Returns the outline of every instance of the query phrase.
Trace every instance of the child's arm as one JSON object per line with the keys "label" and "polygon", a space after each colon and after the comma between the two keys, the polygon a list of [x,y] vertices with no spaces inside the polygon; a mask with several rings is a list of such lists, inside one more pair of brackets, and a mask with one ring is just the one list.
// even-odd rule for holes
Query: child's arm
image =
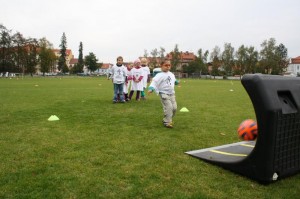
{"label": "child's arm", "polygon": [[111,74],[110,71],[107,75],[107,80],[111,79]]}
{"label": "child's arm", "polygon": [[148,93],[153,93],[151,92],[155,91],[155,88],[151,86],[149,86],[148,89]]}
{"label": "child's arm", "polygon": [[150,78],[151,78],[150,74],[148,74],[147,83],[150,83]]}
{"label": "child's arm", "polygon": [[112,68],[110,69],[109,70],[107,78],[108,80],[111,79],[112,79],[113,75],[113,69]]}
{"label": "child's arm", "polygon": [[137,81],[138,82],[140,82],[143,78],[143,76],[140,76]]}
{"label": "child's arm", "polygon": [[148,93],[152,93],[153,91],[157,93],[159,92],[157,86],[157,82],[155,78],[153,78],[151,83],[148,88]]}

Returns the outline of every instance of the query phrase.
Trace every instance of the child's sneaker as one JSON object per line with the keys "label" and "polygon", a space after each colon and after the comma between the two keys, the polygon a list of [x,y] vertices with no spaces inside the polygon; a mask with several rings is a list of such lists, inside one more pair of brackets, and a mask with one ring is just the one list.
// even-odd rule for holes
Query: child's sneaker
{"label": "child's sneaker", "polygon": [[173,127],[172,123],[164,123],[164,126],[168,128],[173,128]]}

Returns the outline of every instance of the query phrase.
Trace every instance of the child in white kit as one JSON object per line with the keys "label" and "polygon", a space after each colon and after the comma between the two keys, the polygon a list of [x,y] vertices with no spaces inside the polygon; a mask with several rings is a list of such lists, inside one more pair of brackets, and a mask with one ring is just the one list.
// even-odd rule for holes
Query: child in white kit
{"label": "child in white kit", "polygon": [[109,73],[110,74],[110,78],[112,78],[114,86],[114,92],[113,103],[119,102],[118,101],[118,94],[120,97],[120,102],[123,103],[125,102],[123,91],[124,83],[126,82],[127,76],[126,70],[124,66],[123,65],[123,59],[120,55],[117,59],[117,64],[113,66],[112,67]]}
{"label": "child in white kit", "polygon": [[132,84],[130,93],[129,98],[130,101],[134,93],[135,90],[136,92],[136,100],[139,101],[140,101],[140,93],[143,89],[143,84],[142,79],[143,81],[143,71],[140,65],[141,63],[141,61],[139,59],[134,62],[134,66],[131,71],[132,79]]}
{"label": "child in white kit", "polygon": [[126,68],[127,77],[127,81],[125,82],[123,92],[124,92],[125,100],[128,101],[129,101],[128,92],[129,89],[131,89],[132,81],[132,74],[131,70],[132,68],[132,64],[128,64]]}
{"label": "child in white kit", "polygon": [[147,83],[151,82],[150,81],[150,70],[148,66],[147,65],[147,60],[146,58],[142,58],[141,60],[141,64],[143,72],[143,90],[141,92],[141,99],[146,99],[145,96],[145,91],[147,87]]}
{"label": "child in white kit", "polygon": [[171,67],[170,61],[168,60],[162,60],[161,65],[161,70],[163,70],[159,73],[153,78],[151,83],[148,89],[148,93],[152,93],[154,91],[158,94],[160,95],[161,101],[163,108],[164,116],[163,121],[163,125],[168,128],[173,128],[173,122],[172,120],[175,115],[177,108],[177,103],[175,98],[175,94],[174,85],[176,85],[179,83],[176,79],[173,73],[169,71]]}

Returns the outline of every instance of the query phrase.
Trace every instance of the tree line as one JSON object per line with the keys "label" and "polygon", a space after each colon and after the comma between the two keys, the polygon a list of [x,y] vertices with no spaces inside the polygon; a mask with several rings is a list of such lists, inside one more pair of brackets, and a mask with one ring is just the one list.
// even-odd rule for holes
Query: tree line
{"label": "tree line", "polygon": [[62,34],[61,40],[59,57],[56,56],[54,52],[52,43],[48,41],[45,37],[40,39],[32,38],[30,37],[26,38],[19,32],[14,33],[1,24],[0,25],[0,73],[3,72],[29,74],[33,75],[37,70],[37,66],[39,67],[39,71],[44,74],[50,72],[54,72],[57,68],[60,72],[65,73],[69,72],[74,73],[82,73],[85,64],[89,70],[94,71],[99,68],[102,64],[97,63],[97,59],[94,53],[91,52],[83,58],[83,45],[80,41],[79,48],[79,52],[78,63],[70,70],[66,63],[67,49],[67,39],[65,33]]}
{"label": "tree line", "polygon": [[[281,43],[277,46],[275,38],[271,38],[262,42],[260,51],[256,50],[255,47],[242,45],[236,50],[230,43],[225,43],[223,52],[219,46],[215,46],[210,53],[208,50],[204,51],[200,48],[195,56],[195,60],[178,68],[181,63],[181,53],[176,43],[174,50],[170,53],[172,67],[171,71],[176,72],[182,72],[190,74],[197,73],[199,74],[222,75],[226,77],[233,75],[242,75],[248,73],[282,74],[288,66],[289,61],[287,48]],[[95,54],[91,52],[83,58],[83,45],[80,41],[79,48],[79,52],[78,63],[70,69],[66,64],[67,39],[64,32],[61,38],[59,58],[53,51],[53,45],[45,38],[38,39],[34,38],[26,38],[19,32],[13,33],[4,26],[0,24],[0,72],[9,72],[34,74],[37,70],[36,66],[39,66],[39,70],[44,74],[48,72],[55,71],[56,67],[63,73],[82,73],[85,65],[90,71],[94,71],[101,67],[101,63],[97,63],[97,59]],[[161,47],[159,50],[156,48],[149,53],[144,49],[144,57],[148,57],[150,69],[159,66],[159,60],[165,57],[165,48]]]}
{"label": "tree line", "polygon": [[[219,46],[215,46],[210,53],[208,50],[204,51],[200,48],[198,51],[194,61],[182,66],[179,71],[177,66],[182,62],[180,55],[181,53],[176,43],[174,50],[171,53],[171,61],[172,67],[171,71],[175,72],[182,72],[187,73],[190,75],[194,73],[206,75],[207,74],[215,76],[219,76],[220,75],[225,77],[235,75],[242,75],[248,73],[252,73],[275,74],[275,75],[282,74],[286,69],[289,63],[288,52],[286,47],[281,42],[278,46],[274,37],[264,41],[261,44],[261,50],[257,51],[254,46],[249,46],[241,45],[236,51],[230,43],[224,43],[224,49],[222,52]],[[150,52],[151,57],[149,66],[156,66],[158,60],[165,56],[165,49],[160,46],[160,50],[154,49]],[[147,50],[144,50],[144,57],[149,57]]]}

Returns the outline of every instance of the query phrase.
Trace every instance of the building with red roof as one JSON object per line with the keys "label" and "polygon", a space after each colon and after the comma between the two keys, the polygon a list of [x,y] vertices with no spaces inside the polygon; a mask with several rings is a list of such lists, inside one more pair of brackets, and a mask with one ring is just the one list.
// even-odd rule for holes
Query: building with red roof
{"label": "building with red roof", "polygon": [[293,59],[292,57],[290,63],[287,68],[287,72],[285,73],[288,73],[294,76],[296,76],[300,75],[300,56],[294,58]]}
{"label": "building with red roof", "polygon": [[78,62],[78,59],[76,58],[72,58],[69,63],[70,64],[70,68],[74,67]]}
{"label": "building with red roof", "polygon": [[[179,64],[176,69],[178,71],[182,71],[182,69],[184,66],[188,66],[190,62],[195,61],[196,59],[196,55],[195,57],[194,53],[186,51],[187,52],[180,52],[179,57]],[[172,59],[172,52],[166,55],[166,58],[171,59]]]}
{"label": "building with red roof", "polygon": [[[74,56],[71,49],[66,49],[66,64],[69,68],[69,69],[74,66],[74,64],[75,60],[72,61],[72,62],[70,61],[75,58],[74,57]],[[60,56],[60,49],[53,49],[53,51],[57,58],[58,57]],[[72,67],[70,63],[71,62],[72,64]],[[77,61],[78,63],[78,60]]]}
{"label": "building with red roof", "polygon": [[[194,53],[186,51],[187,52],[180,52],[179,57],[179,63],[176,70],[178,71],[182,71],[182,67],[184,66],[188,66],[190,62],[195,61],[196,59],[196,55],[195,57]],[[161,59],[160,57],[146,57],[148,64],[151,69],[158,67],[160,67]],[[165,56],[165,57],[170,60],[172,59],[172,51]],[[140,60],[143,57],[139,57]]]}

